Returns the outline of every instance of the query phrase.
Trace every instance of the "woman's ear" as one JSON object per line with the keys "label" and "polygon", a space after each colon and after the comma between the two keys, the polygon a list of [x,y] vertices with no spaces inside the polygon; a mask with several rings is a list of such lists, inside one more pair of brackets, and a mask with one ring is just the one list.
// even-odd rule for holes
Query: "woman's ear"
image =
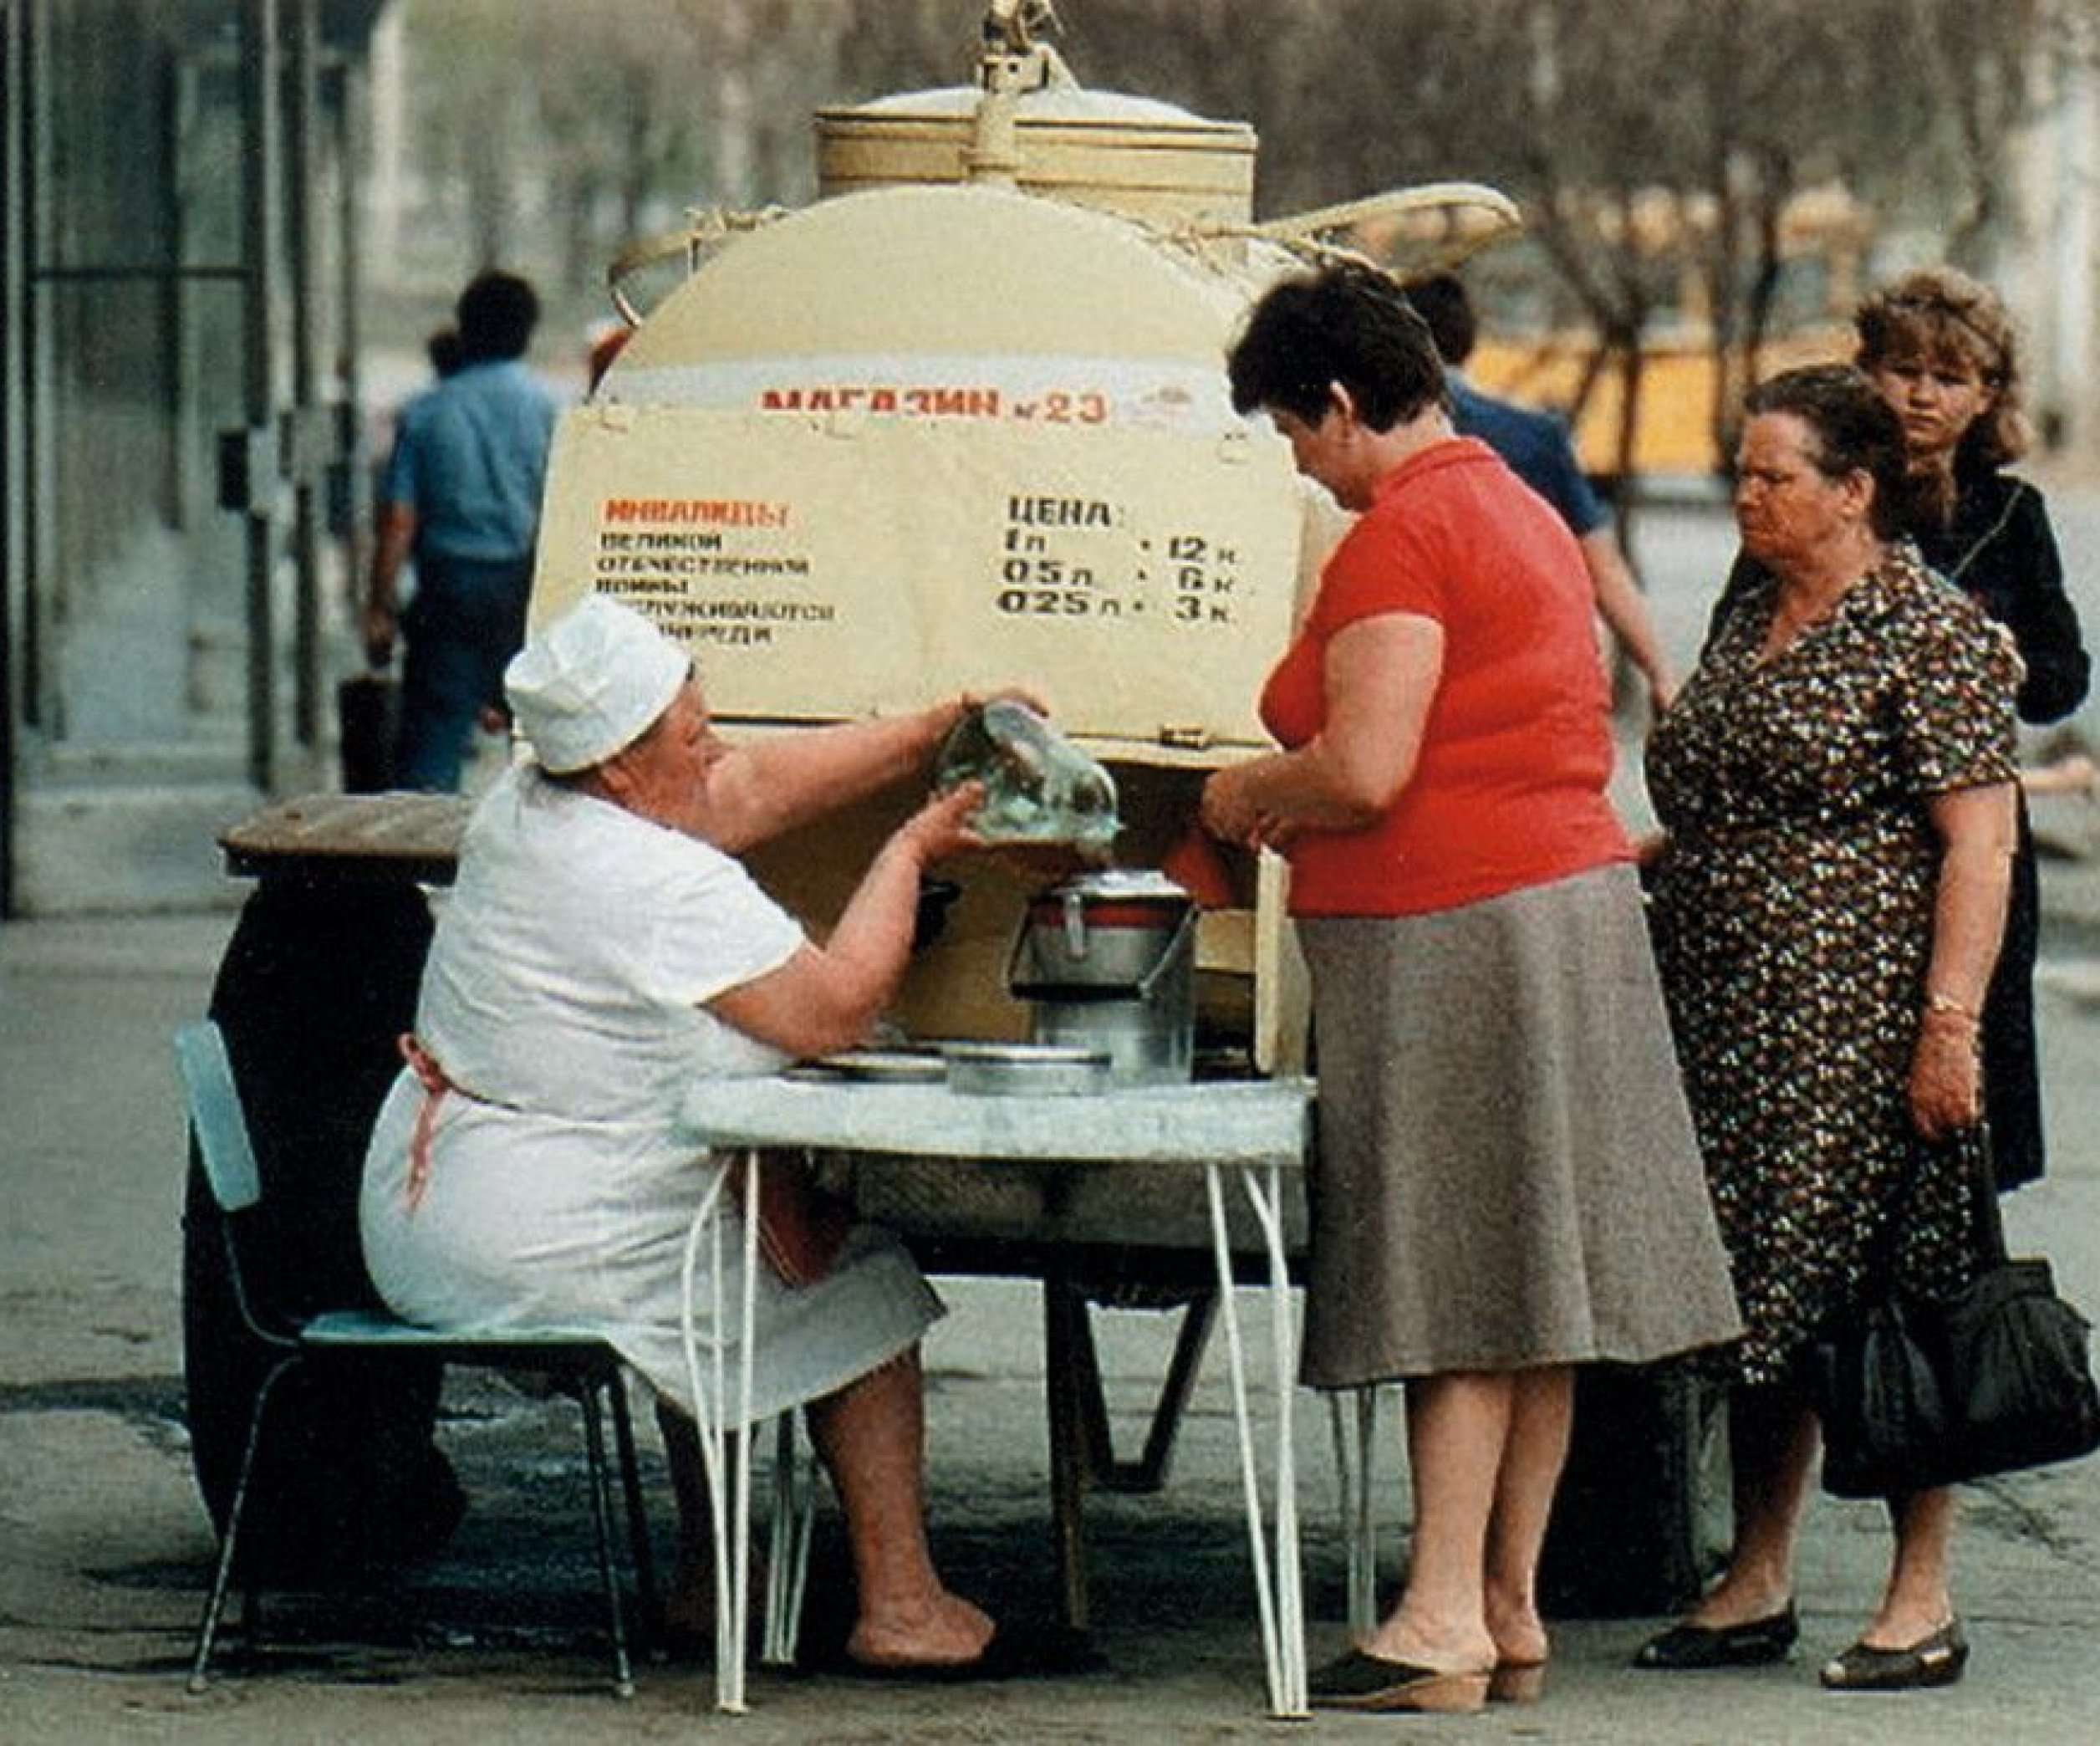
{"label": "woman's ear", "polygon": [[1863,522],[1871,518],[1877,486],[1873,474],[1863,467],[1854,467],[1848,472],[1838,482],[1847,508]]}
{"label": "woman's ear", "polygon": [[640,786],[630,760],[631,745],[599,763],[594,770],[597,784],[609,799],[624,806],[636,796]]}

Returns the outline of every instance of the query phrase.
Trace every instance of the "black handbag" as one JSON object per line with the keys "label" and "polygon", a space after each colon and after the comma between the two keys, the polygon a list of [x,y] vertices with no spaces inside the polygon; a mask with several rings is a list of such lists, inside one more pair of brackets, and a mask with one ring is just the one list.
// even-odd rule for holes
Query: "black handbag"
{"label": "black handbag", "polygon": [[380,793],[390,788],[400,705],[399,681],[385,672],[373,671],[343,679],[336,689],[343,791],[350,794]]}
{"label": "black handbag", "polygon": [[2100,1448],[2100,1401],[2089,1368],[2087,1321],[2057,1295],[2046,1260],[2008,1258],[1985,1134],[1980,1127],[1958,1141],[1967,1152],[1978,1269],[1970,1284],[1945,1300],[1909,1298],[1894,1288],[1904,1208],[1899,1199],[1880,1234],[1866,1299],[1827,1321],[1808,1347],[1807,1386],[1823,1430],[1822,1488],[1841,1498],[1888,1497],[2074,1458]]}

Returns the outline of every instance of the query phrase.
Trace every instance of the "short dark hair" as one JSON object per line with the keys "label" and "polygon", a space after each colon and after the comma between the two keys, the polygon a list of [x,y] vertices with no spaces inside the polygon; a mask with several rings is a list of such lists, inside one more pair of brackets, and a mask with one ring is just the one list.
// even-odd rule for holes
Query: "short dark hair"
{"label": "short dark hair", "polygon": [[1912,495],[1904,434],[1899,418],[1868,376],[1853,365],[1819,365],[1787,370],[1751,389],[1744,399],[1746,416],[1779,413],[1798,418],[1814,438],[1813,463],[1827,479],[1837,480],[1854,471],[1865,471],[1876,485],[1869,524],[1883,540],[1899,537],[1909,522]]}
{"label": "short dark hair", "polygon": [[1475,348],[1477,336],[1477,319],[1471,297],[1462,280],[1451,273],[1438,273],[1406,284],[1404,289],[1409,303],[1425,321],[1444,362],[1453,368],[1461,366]]}
{"label": "short dark hair", "polygon": [[462,355],[466,362],[517,358],[526,351],[540,316],[540,304],[532,285],[521,277],[499,269],[488,269],[477,275],[461,293],[455,308]]}
{"label": "short dark hair", "polygon": [[1426,324],[1389,277],[1369,267],[1345,263],[1280,281],[1252,309],[1227,357],[1233,405],[1242,415],[1262,408],[1283,411],[1316,425],[1330,408],[1333,385],[1346,387],[1363,423],[1382,432],[1449,400],[1441,360]]}
{"label": "short dark hair", "polygon": [[433,372],[441,378],[448,377],[456,373],[464,361],[462,344],[458,329],[448,326],[434,330],[426,339],[426,353]]}

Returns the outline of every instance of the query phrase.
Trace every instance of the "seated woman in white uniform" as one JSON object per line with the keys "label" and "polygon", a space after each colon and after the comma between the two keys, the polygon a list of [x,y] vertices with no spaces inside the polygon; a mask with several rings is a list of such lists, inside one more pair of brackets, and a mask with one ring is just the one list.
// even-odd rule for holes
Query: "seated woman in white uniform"
{"label": "seated woman in white uniform", "polygon": [[[696,1077],[750,1075],[861,1041],[895,990],[910,947],[922,870],[975,840],[965,822],[982,794],[974,784],[931,800],[888,839],[822,946],[756,886],[735,855],[826,813],[925,773],[964,702],[733,748],[716,737],[688,656],[637,611],[594,596],[545,629],[510,663],[506,691],[533,758],[506,772],[477,808],[461,845],[457,881],[438,918],[405,1070],[380,1110],[365,1163],[360,1225],[371,1276],[395,1313],[427,1325],[584,1325],[599,1328],[657,1393],[678,1486],[682,1548],[670,1617],[692,1629],[704,1611],[704,1527],[682,1332],[681,1268],[689,1222],[718,1162],[679,1138],[675,1113]],[[960,1670],[981,1659],[994,1633],[990,1618],[940,1581],[924,1535],[920,1338],[941,1307],[899,1243],[864,1225],[852,1229],[821,1278],[793,1287],[763,1265],[757,1290],[756,1417],[802,1406],[842,1502],[854,1562],[859,1609],[847,1654],[878,1670]],[[734,1342],[735,1322],[698,1329],[704,1345]],[[740,1302],[741,1272],[723,1280],[722,1303]],[[741,1237],[724,1247],[741,1269]]]}

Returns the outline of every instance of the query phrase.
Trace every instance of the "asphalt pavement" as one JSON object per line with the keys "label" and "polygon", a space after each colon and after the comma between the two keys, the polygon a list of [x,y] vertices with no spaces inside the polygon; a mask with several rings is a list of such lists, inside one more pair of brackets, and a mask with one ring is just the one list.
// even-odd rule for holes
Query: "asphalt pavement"
{"label": "asphalt pavement", "polygon": [[[207,915],[0,925],[0,1161],[9,1193],[0,1248],[0,1741],[589,1741],[690,1736],[771,1743],[1299,1739],[1712,1743],[1712,1746],[1993,1741],[1995,1746],[2057,1746],[2100,1740],[2100,1461],[1986,1483],[1968,1493],[1957,1591],[1975,1651],[1967,1680],[1950,1691],[1892,1698],[1821,1693],[1813,1667],[1849,1639],[1874,1602],[1888,1542],[1876,1506],[1816,1501],[1798,1590],[1805,1635],[1793,1662],[1772,1668],[1688,1677],[1634,1673],[1624,1662],[1654,1618],[1562,1620],[1544,1701],[1461,1718],[1267,1719],[1223,1355],[1213,1344],[1165,1487],[1155,1496],[1096,1496],[1089,1508],[1098,1666],[1064,1677],[981,1687],[906,1688],[760,1672],[745,1717],[716,1717],[705,1664],[645,1664],[631,1702],[607,1693],[573,1427],[566,1408],[482,1381],[451,1387],[440,1432],[471,1500],[458,1538],[403,1585],[272,1604],[273,1652],[255,1666],[236,1656],[206,1695],[187,1696],[181,1677],[213,1547],[190,1473],[181,1377],[179,1271],[182,1126],[167,1044],[174,1026],[201,1011],[240,891],[229,886],[227,910]],[[1039,1306],[1022,1284],[957,1280],[928,1350],[934,1537],[954,1580],[1026,1633],[1051,1611]],[[2008,1205],[2015,1248],[2049,1253],[2072,1299],[2100,1307],[2100,808],[2074,799],[2039,807],[2049,923],[2041,994],[2051,1176]],[[1729,544],[1725,520],[1684,509],[1650,513],[1637,544],[1670,646],[1688,652]],[[1314,1661],[1342,1647],[1343,1561],[1324,1413],[1302,1396],[1298,1454]],[[1135,1439],[1173,1338],[1173,1317],[1147,1309],[1103,1315],[1103,1360],[1121,1435]],[[2057,498],[2067,554],[2081,577],[2100,577],[2100,493]],[[843,1554],[828,1512],[819,1525],[810,1630],[819,1639],[840,1617]],[[1384,1586],[1399,1575],[1406,1497],[1397,1447],[1386,1448],[1379,1498]],[[660,1535],[670,1515],[660,1460],[647,1473]],[[2100,600],[2086,593],[2086,622],[2100,630]]]}

